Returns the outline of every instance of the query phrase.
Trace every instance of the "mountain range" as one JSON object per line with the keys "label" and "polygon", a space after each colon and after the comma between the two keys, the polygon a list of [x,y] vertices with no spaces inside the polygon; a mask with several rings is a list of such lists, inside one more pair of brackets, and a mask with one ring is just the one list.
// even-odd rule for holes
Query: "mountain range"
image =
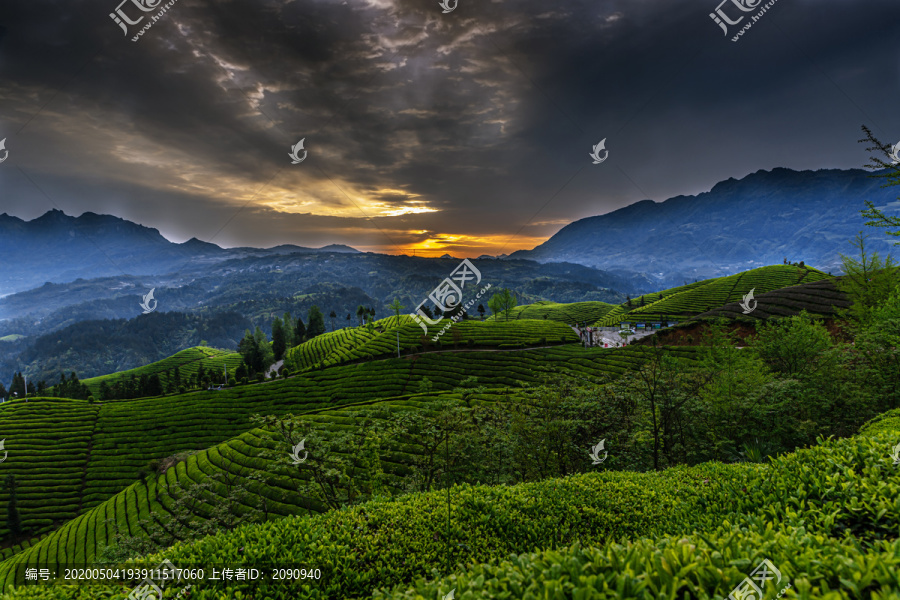
{"label": "mountain range", "polygon": [[[628,271],[645,273],[663,286],[729,274],[763,265],[802,261],[821,270],[838,273],[841,267],[840,253],[851,254],[850,238],[866,228],[860,212],[868,199],[888,214],[900,214],[896,190],[881,188],[881,180],[860,169],[801,171],[777,168],[770,171],[760,170],[739,180],[732,178],[717,184],[709,191],[692,196],[677,196],[662,202],[644,200],[607,214],[582,219],[567,225],[545,242],[532,250],[515,252],[510,256],[545,262],[570,262],[613,272]],[[869,230],[869,248],[882,254],[890,252],[892,245],[887,235]]]}
{"label": "mountain range", "polygon": [[157,230],[118,217],[87,212],[75,218],[55,209],[35,219],[27,221],[2,213],[0,219],[0,297],[34,288],[46,282],[65,283],[75,280],[124,275],[152,275],[175,272],[187,268],[213,264],[236,258],[277,256],[295,253],[359,253],[355,249],[338,244],[316,249],[290,245],[282,245],[267,249],[240,247],[227,249],[193,238],[183,243],[170,242]]}

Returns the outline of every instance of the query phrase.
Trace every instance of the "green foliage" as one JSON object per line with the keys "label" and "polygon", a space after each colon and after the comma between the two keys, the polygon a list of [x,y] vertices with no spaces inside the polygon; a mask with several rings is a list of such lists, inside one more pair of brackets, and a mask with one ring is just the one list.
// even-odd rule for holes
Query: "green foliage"
{"label": "green foliage", "polygon": [[[154,565],[166,558],[177,565],[223,563],[251,565],[272,562],[328,565],[328,573],[316,586],[269,586],[265,596],[273,600],[343,598],[413,599],[438,598],[455,588],[459,597],[508,598],[565,598],[656,599],[664,588],[667,597],[723,599],[765,558],[770,559],[786,581],[768,583],[767,598],[791,582],[785,598],[898,599],[896,576],[900,563],[900,508],[895,501],[900,491],[889,452],[900,432],[900,411],[893,411],[850,440],[823,441],[815,448],[776,458],[766,465],[709,463],[655,473],[591,473],[513,486],[455,486],[449,531],[444,490],[378,501],[321,515],[271,521],[170,548],[146,559]],[[89,584],[76,587],[24,587],[8,598],[95,598],[107,586]],[[223,593],[213,584],[201,584],[191,589],[192,598],[211,600]],[[251,582],[228,582],[228,593],[237,599],[253,592]],[[124,599],[129,590],[113,591],[109,598]],[[449,557],[453,575],[439,569]]]}
{"label": "green foliage", "polygon": [[511,311],[517,304],[517,299],[514,293],[509,288],[503,288],[498,292],[493,295],[488,302],[488,306],[493,313],[495,317],[502,314],[505,320],[509,320]]}
{"label": "green foliage", "polygon": [[[198,373],[213,370],[219,373],[226,365],[230,372],[241,367],[242,358],[239,353],[203,347],[194,347],[181,351],[166,359],[135,369],[83,380],[79,383],[87,386],[91,394],[103,401],[114,399],[132,399],[151,395],[150,389],[141,389],[141,381],[147,388],[153,375],[157,375],[160,388],[167,387],[172,384],[188,389],[200,387],[196,377]],[[55,393],[58,385],[50,390]]]}
{"label": "green foliage", "polygon": [[274,358],[275,361],[281,360],[288,345],[284,323],[281,318],[276,317],[273,322],[272,327],[272,346]]}
{"label": "green foliage", "polygon": [[[104,546],[97,555],[94,562],[98,567],[104,564],[119,565],[126,560],[165,549],[177,542],[188,542],[221,532],[232,531],[243,523],[260,521],[262,514],[258,509],[245,507],[250,494],[235,474],[221,471],[204,478],[201,482],[178,480],[173,484],[166,480],[163,487],[157,483],[153,490],[155,494],[154,502],[166,507],[165,520],[154,513],[138,520],[140,535],[133,535],[123,531],[118,520],[111,518],[106,522],[108,528],[112,530],[111,542]],[[217,493],[217,488],[225,491],[221,495]]]}
{"label": "green foliage", "polygon": [[326,329],[324,321],[324,316],[321,311],[317,306],[314,305],[309,308],[307,331],[306,332],[307,339],[311,339],[325,333]]}
{"label": "green foliage", "polygon": [[7,507],[7,513],[6,524],[9,531],[9,536],[14,540],[22,534],[22,524],[20,515],[18,510],[17,485],[14,474],[6,475],[4,486],[9,495],[9,499]]}
{"label": "green foliage", "polygon": [[615,326],[624,321],[637,322],[683,320],[728,303],[738,302],[753,288],[756,295],[803,283],[821,281],[831,278],[828,274],[808,267],[801,268],[788,265],[772,265],[724,277],[709,279],[642,296],[645,305],[636,307],[624,304],[614,308],[594,324],[598,326]]}
{"label": "green foliage", "polygon": [[[603,317],[613,309],[614,305],[603,302],[595,301],[572,303],[567,304],[548,301],[539,301],[535,303],[514,307],[510,312],[510,320],[529,319],[545,319],[570,324],[586,322],[593,323]],[[495,320],[499,317],[493,316],[489,318]]]}
{"label": "green foliage", "polygon": [[[347,329],[327,333],[286,352],[285,365],[294,370],[308,369],[321,361],[327,366],[365,359],[369,355],[380,357],[396,356],[397,336],[399,331],[401,351],[411,352],[414,346],[430,346],[423,350],[430,350],[431,339],[445,326],[444,322],[429,327],[429,337],[423,336],[421,327],[408,315],[401,315],[397,326],[395,317],[378,321],[370,327]],[[452,328],[459,333],[459,339],[471,338],[473,345],[486,346],[500,346],[504,344],[520,344],[520,347],[542,345],[541,338],[571,342],[577,342],[578,338],[571,328],[561,323],[549,321],[520,321],[511,323],[491,321],[482,322],[471,320],[454,323]]]}
{"label": "green foliage", "polygon": [[762,360],[774,371],[791,378],[811,377],[821,370],[827,368],[834,357],[826,352],[835,346],[830,335],[821,322],[803,312],[798,316],[785,319],[757,323],[757,336],[752,345]]}
{"label": "green foliage", "polygon": [[857,256],[841,255],[844,276],[838,280],[838,288],[847,294],[852,303],[846,312],[852,319],[861,320],[866,316],[869,310],[882,304],[900,283],[900,271],[890,255],[884,259],[876,252],[869,252],[866,248],[865,242],[868,237],[860,232],[851,243],[859,251]]}

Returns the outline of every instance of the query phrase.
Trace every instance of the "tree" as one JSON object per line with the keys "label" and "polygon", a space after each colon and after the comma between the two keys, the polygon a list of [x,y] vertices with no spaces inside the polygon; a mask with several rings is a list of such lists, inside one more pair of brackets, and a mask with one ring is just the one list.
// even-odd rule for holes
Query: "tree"
{"label": "tree", "polygon": [[163,387],[160,379],[159,374],[155,373],[149,376],[145,392],[147,396],[161,396],[163,393]]}
{"label": "tree", "polygon": [[811,377],[821,369],[827,366],[828,360],[826,353],[834,344],[825,326],[819,321],[814,320],[804,309],[799,315],[784,319],[775,319],[757,322],[757,336],[752,345],[761,359],[774,371],[790,378],[799,379]]}
{"label": "tree", "polygon": [[477,310],[481,317],[482,322],[484,319],[485,308],[484,308],[483,304],[479,304],[477,308]]}
{"label": "tree", "polygon": [[281,318],[276,317],[273,322],[272,327],[272,347],[275,360],[277,361],[282,359],[287,348],[285,329],[284,324]]}
{"label": "tree", "polygon": [[335,324],[335,320],[337,317],[336,311],[332,310],[329,315],[331,322],[332,327],[332,331],[336,330]]}
{"label": "tree", "polygon": [[346,319],[348,323],[348,328],[352,318],[352,316],[349,312],[346,317]]}
{"label": "tree", "polygon": [[285,344],[287,349],[294,348],[298,343],[294,341],[294,337],[295,333],[293,320],[289,312],[285,312],[282,320],[285,338]]}
{"label": "tree", "polygon": [[310,307],[308,315],[308,324],[307,335],[309,340],[326,332],[326,328],[325,330],[324,316],[319,308],[315,305]]}
{"label": "tree", "polygon": [[[874,156],[870,156],[870,163],[864,166],[875,170],[890,169],[885,173],[877,173],[870,176],[888,180],[882,187],[890,187],[900,185],[900,164],[894,164],[891,152],[892,146],[878,140],[867,126],[863,125],[862,128],[867,137],[858,141],[862,143],[869,143],[868,151],[878,153]],[[871,202],[867,199],[866,204],[867,208],[860,213],[869,220],[865,225],[880,228],[897,228],[897,230],[886,232],[891,236],[900,237],[900,216],[894,216],[886,215]],[[890,164],[878,155],[882,155],[891,160]],[[900,240],[894,244],[900,246]]]}
{"label": "tree", "polygon": [[489,308],[497,315],[501,313],[505,314],[506,319],[508,322],[511,310],[517,305],[517,300],[513,292],[507,288],[502,288],[499,293],[495,294],[488,302]]}
{"label": "tree", "polygon": [[362,327],[363,323],[363,316],[366,312],[366,310],[362,305],[358,305],[356,312],[357,317],[359,321],[359,326]]}
{"label": "tree", "polygon": [[884,260],[875,252],[868,253],[865,242],[868,237],[860,231],[851,243],[859,251],[858,258],[841,255],[844,276],[838,280],[837,287],[848,294],[852,303],[847,312],[850,316],[858,320],[872,308],[884,302],[900,281],[897,267],[890,255]]}
{"label": "tree", "polygon": [[295,344],[299,345],[305,341],[307,336],[306,327],[301,317],[298,317],[295,328]]}
{"label": "tree", "polygon": [[400,303],[399,299],[395,297],[392,303],[390,304],[390,308],[395,311],[396,319],[396,324],[399,325],[400,319],[399,320],[400,311],[407,307]]}
{"label": "tree", "polygon": [[[251,334],[250,330],[246,330],[244,338],[238,343],[238,351],[241,355],[244,361],[252,371],[257,372],[264,371],[274,360],[274,353],[267,339],[265,334],[257,325],[255,333]],[[201,365],[197,375],[198,383],[201,387],[206,378]]]}
{"label": "tree", "polygon": [[7,527],[13,541],[22,534],[21,519],[18,511],[17,502],[17,485],[14,475],[8,475],[5,480],[5,486],[9,494],[7,514]]}

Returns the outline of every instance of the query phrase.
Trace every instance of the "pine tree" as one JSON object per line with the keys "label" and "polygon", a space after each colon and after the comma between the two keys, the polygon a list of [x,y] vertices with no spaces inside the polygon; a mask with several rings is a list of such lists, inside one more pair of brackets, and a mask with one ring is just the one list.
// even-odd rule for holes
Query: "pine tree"
{"label": "pine tree", "polygon": [[311,339],[326,332],[325,331],[324,316],[319,308],[315,305],[310,307],[308,315],[308,324],[309,322],[307,333],[308,338]]}
{"label": "pine tree", "polygon": [[277,361],[282,359],[286,350],[286,338],[284,326],[282,319],[276,317],[272,325],[272,346],[275,360]]}
{"label": "pine tree", "polygon": [[306,327],[301,317],[298,317],[295,329],[295,344],[299,345],[305,341],[306,341],[307,337]]}

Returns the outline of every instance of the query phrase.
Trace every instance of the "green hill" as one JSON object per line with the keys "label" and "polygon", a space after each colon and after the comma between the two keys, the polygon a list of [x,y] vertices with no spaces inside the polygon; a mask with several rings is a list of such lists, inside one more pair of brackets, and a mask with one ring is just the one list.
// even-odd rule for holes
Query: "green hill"
{"label": "green hill", "polygon": [[611,311],[594,325],[606,327],[616,326],[623,322],[682,321],[730,303],[737,303],[753,288],[755,295],[804,283],[826,280],[832,277],[821,271],[808,267],[797,267],[789,265],[773,265],[719,278],[710,279],[652,294],[648,294],[631,301],[632,306],[622,305]]}
{"label": "green hill", "polygon": [[[424,334],[423,329],[409,315],[401,315],[398,322],[397,317],[386,318],[374,323],[372,328],[362,327],[347,328],[321,335],[286,352],[284,365],[291,371],[301,371],[318,366],[327,366],[374,358],[397,356],[398,332],[401,356],[428,351],[475,348],[496,349],[520,348],[578,342],[578,337],[570,327],[554,321],[526,321],[514,323],[466,320],[455,323],[445,318],[436,325],[428,325],[428,336]],[[431,341],[446,326],[451,326],[436,342]]]}
{"label": "green hill", "polygon": [[[618,351],[602,349],[584,349],[575,343],[556,347],[512,352],[466,352],[430,353],[405,359],[376,361],[312,371],[289,379],[236,387],[218,392],[202,391],[156,398],[108,401],[98,405],[76,400],[41,398],[8,402],[0,406],[0,429],[6,437],[7,460],[3,464],[4,473],[15,475],[19,484],[18,501],[23,527],[33,538],[55,530],[63,523],[103,503],[135,482],[151,461],[164,459],[182,452],[201,452],[252,429],[251,414],[303,413],[415,393],[419,383],[427,378],[437,391],[454,389],[467,376],[476,376],[480,384],[492,387],[514,387],[540,383],[549,373],[566,374],[581,379],[606,375],[613,377],[637,368],[644,360],[641,348]],[[6,506],[10,494],[0,486],[0,506]],[[0,521],[0,537],[9,534],[5,521]],[[59,492],[48,496],[46,485]],[[694,354],[687,348],[682,354],[688,358]]]}
{"label": "green hill", "polygon": [[[204,392],[159,398],[106,402],[98,410],[85,402],[69,401],[72,405],[92,410],[94,438],[87,440],[87,456],[68,470],[58,466],[55,472],[84,474],[75,501],[76,507],[64,515],[70,521],[0,565],[0,583],[9,565],[35,560],[58,567],[94,560],[98,548],[112,542],[113,530],[107,519],[113,519],[123,531],[140,532],[138,520],[153,512],[167,511],[156,499],[160,488],[181,481],[197,481],[216,472],[236,478],[264,497],[272,517],[324,511],[327,507],[311,498],[281,495],[291,483],[272,475],[272,462],[261,455],[273,446],[260,429],[252,429],[251,414],[304,413],[301,418],[324,431],[359,430],[384,417],[385,409],[427,411],[436,398],[460,398],[456,393],[409,394],[409,388],[427,377],[437,389],[449,390],[471,375],[490,388],[472,395],[470,403],[491,403],[508,399],[523,384],[538,384],[550,374],[590,380],[604,373],[613,376],[638,368],[648,352],[640,348],[586,350],[575,344],[554,348],[514,352],[426,354],[411,360],[396,359],[335,367],[294,378],[235,388],[230,392]],[[399,491],[415,448],[402,444],[391,449],[382,467],[394,492]],[[28,470],[19,457],[19,444],[10,444],[10,466],[23,485],[35,478],[42,479],[46,469]],[[135,483],[141,476],[152,475],[147,463],[187,451],[195,453],[158,476]],[[53,504],[54,498],[21,496],[19,502],[24,526],[35,525],[32,505]],[[16,401],[16,407],[27,406],[32,418],[45,413],[52,401]],[[58,460],[62,454],[48,450],[41,459],[45,461]],[[692,349],[673,350],[689,360],[696,354]],[[253,475],[269,479],[265,486],[252,482]],[[0,504],[9,500],[5,489],[0,496]]]}
{"label": "green hill", "polygon": [[527,319],[558,321],[570,325],[579,324],[583,322],[593,323],[601,318],[614,309],[616,305],[598,301],[570,303],[560,303],[549,301],[539,301],[534,303],[515,307],[511,310],[509,315],[493,315],[487,318],[486,321],[501,321]]}
{"label": "green hill", "polygon": [[143,375],[150,376],[155,374],[159,376],[164,388],[169,382],[170,375],[178,368],[180,376],[183,380],[196,374],[201,365],[205,371],[214,370],[223,371],[226,364],[230,374],[241,362],[241,355],[235,352],[201,346],[195,346],[181,351],[165,359],[137,368],[82,380],[91,390],[94,395],[98,395],[101,383],[105,381],[111,388],[118,382],[130,380],[133,376],[139,380]]}
{"label": "green hill", "polygon": [[756,308],[746,315],[739,302],[732,302],[699,315],[695,318],[721,318],[745,320],[761,320],[794,316],[804,310],[811,315],[823,318],[834,318],[839,309],[849,308],[850,304],[846,294],[838,289],[835,283],[838,278],[831,278],[783,288],[755,295]]}
{"label": "green hill", "polygon": [[[781,456],[768,464],[705,464],[650,473],[598,472],[508,487],[460,486],[454,488],[452,511],[448,515],[445,491],[408,495],[393,501],[377,501],[320,515],[292,517],[246,527],[188,544],[179,544],[146,560],[151,566],[167,559],[179,567],[220,564],[249,566],[279,564],[303,565],[324,570],[322,581],[267,586],[263,595],[271,600],[339,598],[409,600],[443,597],[453,588],[459,598],[594,598],[599,599],[724,598],[766,559],[779,573],[761,581],[768,599],[787,587],[786,598],[864,599],[898,600],[900,508],[895,502],[900,490],[890,452],[900,434],[900,410],[879,417],[854,438],[824,441],[817,447]],[[128,586],[117,592],[95,583],[78,587],[22,588],[4,598],[127,598]],[[225,584],[195,583],[189,592],[192,599],[255,598],[259,592],[252,582],[230,581]],[[70,523],[69,557],[88,550],[102,514],[91,514]],[[151,505],[153,490],[134,489],[132,498],[121,498],[120,512]],[[189,463],[182,473],[199,472],[204,460],[228,462],[236,455],[221,453]],[[446,565],[443,578],[433,566]]]}

